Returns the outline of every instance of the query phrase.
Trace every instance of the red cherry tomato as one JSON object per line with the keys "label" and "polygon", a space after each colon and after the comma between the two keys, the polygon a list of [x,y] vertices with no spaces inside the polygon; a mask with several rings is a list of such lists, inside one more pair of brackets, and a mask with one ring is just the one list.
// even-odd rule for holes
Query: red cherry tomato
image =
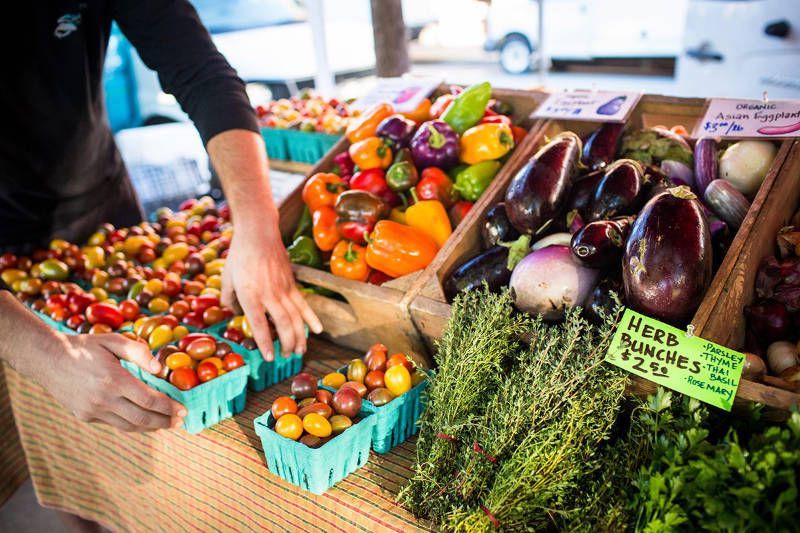
{"label": "red cherry tomato", "polygon": [[201,383],[196,372],[191,367],[182,367],[171,371],[169,378],[170,383],[174,385],[177,388],[184,391],[189,390]]}
{"label": "red cherry tomato", "polygon": [[68,299],[68,306],[70,311],[74,314],[83,313],[90,304],[94,303],[98,300],[95,295],[91,293],[84,293],[74,292],[69,294]]}
{"label": "red cherry tomato", "polygon": [[298,406],[294,399],[288,396],[283,396],[276,398],[271,407],[271,411],[273,416],[276,420],[286,414],[296,414],[298,410]]}
{"label": "red cherry tomato", "polygon": [[396,365],[400,364],[404,365],[409,372],[414,372],[414,366],[407,356],[401,353],[396,353],[389,358],[386,363],[386,368],[388,369]]}
{"label": "red cherry tomato", "polygon": [[201,314],[195,311],[191,311],[185,315],[182,319],[182,323],[195,328],[200,329],[206,327]]}
{"label": "red cherry tomato", "polygon": [[108,325],[113,329],[118,329],[124,321],[124,318],[119,309],[109,304],[101,303],[93,303],[87,307],[86,312],[87,320],[92,324],[96,324],[100,323]]}
{"label": "red cherry tomato", "polygon": [[232,352],[224,356],[223,361],[223,366],[226,371],[230,371],[240,367],[244,366],[244,361],[241,355],[233,352]]}
{"label": "red cherry tomato", "polygon": [[218,369],[213,362],[206,361],[199,364],[197,368],[197,375],[200,382],[206,382],[217,377],[218,375]]}
{"label": "red cherry tomato", "polygon": [[140,312],[140,308],[137,302],[133,300],[128,299],[121,302],[119,306],[120,311],[125,319],[125,320],[129,321],[133,321],[139,316]]}
{"label": "red cherry tomato", "polygon": [[207,334],[201,333],[189,333],[180,339],[178,343],[178,347],[180,351],[185,351],[188,345],[193,341],[197,339],[205,338],[209,339],[213,341],[213,337]]}
{"label": "red cherry tomato", "polygon": [[223,334],[223,338],[229,340],[238,344],[241,344],[245,337],[243,332],[241,330],[233,328],[227,328]]}
{"label": "red cherry tomato", "polygon": [[74,314],[68,318],[66,322],[67,327],[73,330],[77,330],[80,325],[85,322],[85,318],[80,314]]}
{"label": "red cherry tomato", "polygon": [[220,303],[218,297],[210,294],[201,294],[193,301],[191,306],[193,311],[197,312],[201,314],[207,309],[211,307],[219,307]]}

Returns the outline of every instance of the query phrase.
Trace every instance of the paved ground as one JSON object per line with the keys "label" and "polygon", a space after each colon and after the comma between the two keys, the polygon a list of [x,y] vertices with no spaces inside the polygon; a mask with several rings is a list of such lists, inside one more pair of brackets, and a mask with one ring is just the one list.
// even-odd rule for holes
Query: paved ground
{"label": "paved ground", "polygon": [[0,532],[17,533],[60,533],[67,531],[55,512],[51,510],[40,507],[38,503],[30,480],[28,480],[0,510]]}

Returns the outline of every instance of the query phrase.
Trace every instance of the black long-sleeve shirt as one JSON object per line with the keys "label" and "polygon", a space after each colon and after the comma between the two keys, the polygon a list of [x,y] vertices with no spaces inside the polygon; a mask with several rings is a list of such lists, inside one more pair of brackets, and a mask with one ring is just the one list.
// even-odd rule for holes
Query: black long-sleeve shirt
{"label": "black long-sleeve shirt", "polygon": [[256,118],[247,98],[243,82],[217,50],[188,0],[40,0],[18,3],[7,13],[0,35],[3,74],[0,91],[0,247],[47,240],[54,236],[83,239],[102,220],[133,223],[139,215],[132,189],[107,120],[102,84],[103,65],[112,22],[116,21],[147,66],[157,71],[164,91],[173,94],[195,124],[204,143],[217,134],[230,129],[258,130]]}

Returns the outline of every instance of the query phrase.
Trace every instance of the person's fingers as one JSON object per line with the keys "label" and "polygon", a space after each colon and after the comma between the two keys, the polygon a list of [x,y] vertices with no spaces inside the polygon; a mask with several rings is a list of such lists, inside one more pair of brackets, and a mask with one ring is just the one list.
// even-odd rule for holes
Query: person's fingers
{"label": "person's fingers", "polygon": [[185,417],[188,411],[183,405],[162,393],[157,391],[125,372],[125,376],[118,378],[118,389],[119,395],[127,399],[145,410],[175,418],[180,418]]}
{"label": "person's fingers", "polygon": [[[321,322],[309,305],[306,300],[294,286],[290,293],[290,297],[299,311],[304,321],[313,333],[318,334],[323,330]],[[304,331],[302,335],[306,335]]]}
{"label": "person's fingers", "polygon": [[101,345],[117,357],[133,363],[149,373],[156,374],[161,371],[161,365],[158,361],[152,354],[147,344],[129,339],[119,334],[109,333],[94,336]]}
{"label": "person's fingers", "polygon": [[241,309],[237,301],[232,278],[231,269],[224,268],[222,272],[221,291],[221,296],[220,300],[223,305],[232,309],[236,312],[241,312]]}
{"label": "person's fingers", "polygon": [[173,427],[175,421],[180,420],[177,416],[174,420],[169,416],[150,410],[144,408],[126,398],[121,397],[117,397],[112,403],[110,407],[113,413],[127,421],[139,430],[158,429],[165,429]]}
{"label": "person's fingers", "polygon": [[125,432],[134,432],[138,430],[134,425],[121,417],[112,413],[103,413],[88,421],[91,423],[102,423],[108,425]]}
{"label": "person's fingers", "polygon": [[241,304],[245,315],[253,333],[253,337],[263,357],[266,361],[274,361],[274,352],[272,339],[263,306],[259,301],[250,294],[246,296],[240,299]]}
{"label": "person's fingers", "polygon": [[272,319],[280,341],[282,356],[287,357],[296,345],[296,335],[291,315],[280,301],[276,299],[270,299],[264,302],[266,308]]}
{"label": "person's fingers", "polygon": [[292,349],[294,353],[304,354],[306,350],[305,320],[303,314],[300,304],[304,303],[302,298],[298,294],[295,299],[295,290],[290,289],[286,297],[283,299],[285,308],[289,311],[291,322],[294,329],[295,337],[295,343]]}

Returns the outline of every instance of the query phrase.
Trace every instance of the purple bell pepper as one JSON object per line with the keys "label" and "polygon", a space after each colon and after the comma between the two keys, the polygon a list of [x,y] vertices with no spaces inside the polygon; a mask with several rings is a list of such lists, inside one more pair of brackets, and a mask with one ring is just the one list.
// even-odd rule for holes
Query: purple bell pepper
{"label": "purple bell pepper", "polygon": [[446,170],[455,166],[458,162],[460,142],[458,135],[452,127],[443,121],[435,120],[422,123],[411,140],[410,145],[413,160],[417,167],[421,169],[433,166]]}

